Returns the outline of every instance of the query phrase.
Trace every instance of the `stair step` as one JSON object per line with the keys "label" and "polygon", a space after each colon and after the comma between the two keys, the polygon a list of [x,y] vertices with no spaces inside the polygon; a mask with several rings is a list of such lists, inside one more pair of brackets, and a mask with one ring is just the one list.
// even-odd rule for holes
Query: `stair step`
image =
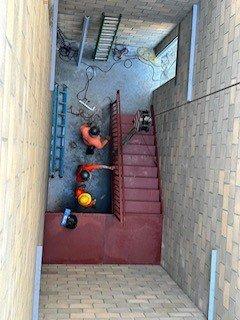
{"label": "stair step", "polygon": [[157,165],[156,158],[155,156],[137,155],[132,155],[127,154],[123,155],[123,165],[130,165],[141,166],[145,166],[156,167]]}
{"label": "stair step", "polygon": [[161,209],[161,205],[160,202],[136,201],[125,201],[125,205],[124,206],[126,213],[135,213],[160,214]]}
{"label": "stair step", "polygon": [[[132,124],[128,124],[122,123],[121,128],[122,126],[122,132],[125,134],[129,132],[133,127],[133,125]],[[150,132],[141,131],[141,134],[148,135],[153,135],[153,128],[152,125],[149,131]]]}
{"label": "stair step", "polygon": [[122,124],[132,124],[133,118],[134,120],[134,115],[132,114],[122,114],[121,116],[121,120]]}
{"label": "stair step", "polygon": [[157,167],[153,167],[139,166],[133,165],[135,166],[124,166],[123,168],[123,172],[125,177],[140,177],[153,178],[157,178],[158,170],[158,168]]}
{"label": "stair step", "polygon": [[145,145],[154,146],[155,144],[155,140],[154,135],[145,135],[138,134],[134,135],[132,139],[128,142],[128,144],[133,145]]}
{"label": "stair step", "polygon": [[124,184],[125,188],[140,189],[158,189],[158,179],[156,178],[150,178],[132,177],[124,177]]}
{"label": "stair step", "polygon": [[159,190],[155,189],[147,189],[149,190],[141,189],[135,189],[125,188],[124,193],[125,200],[137,201],[147,201],[158,202],[159,200],[160,195],[159,194]]}
{"label": "stair step", "polygon": [[146,155],[155,156],[156,152],[156,147],[154,146],[142,145],[142,146],[130,144],[126,144],[128,145],[123,146],[123,154],[140,155]]}

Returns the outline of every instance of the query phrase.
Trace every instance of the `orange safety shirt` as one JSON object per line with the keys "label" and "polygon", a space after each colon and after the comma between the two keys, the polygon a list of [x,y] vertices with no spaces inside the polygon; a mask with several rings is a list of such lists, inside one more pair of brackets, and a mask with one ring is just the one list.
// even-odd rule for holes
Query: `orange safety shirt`
{"label": "orange safety shirt", "polygon": [[94,137],[90,136],[89,132],[90,128],[91,127],[87,124],[83,124],[80,128],[80,131],[85,144],[89,146],[92,146],[98,149],[102,149],[106,144],[106,143],[103,139],[103,142],[100,136],[98,136]]}

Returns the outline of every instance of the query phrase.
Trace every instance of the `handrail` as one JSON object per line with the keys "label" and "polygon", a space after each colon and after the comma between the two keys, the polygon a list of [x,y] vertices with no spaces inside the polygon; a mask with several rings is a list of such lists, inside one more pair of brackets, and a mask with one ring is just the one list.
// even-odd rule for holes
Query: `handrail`
{"label": "handrail", "polygon": [[112,211],[118,219],[122,222],[124,221],[124,188],[123,167],[123,163],[122,140],[121,114],[120,95],[120,91],[118,90],[116,95],[116,99],[111,105],[111,125],[112,147],[112,164],[117,168],[113,171],[112,180]]}

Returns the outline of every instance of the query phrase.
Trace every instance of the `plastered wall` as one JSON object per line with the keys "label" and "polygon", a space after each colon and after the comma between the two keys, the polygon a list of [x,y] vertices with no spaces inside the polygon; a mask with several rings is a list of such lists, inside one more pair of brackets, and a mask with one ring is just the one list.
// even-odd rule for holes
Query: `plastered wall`
{"label": "plastered wall", "polygon": [[50,117],[50,94],[48,88],[49,64],[49,21],[48,4],[41,0],[0,0],[0,138],[0,186],[1,190],[0,211],[0,309],[0,320],[31,320],[32,307],[33,285],[36,245],[42,241],[43,214],[45,210],[49,147]]}
{"label": "plastered wall", "polygon": [[210,255],[212,249],[218,249],[217,289],[215,303],[217,320],[240,320],[240,174],[240,74],[240,2],[236,0],[209,1],[203,0],[200,4],[197,40],[194,87],[194,101],[190,103],[186,102],[189,49],[191,26],[191,15],[186,17],[180,27],[180,42],[177,78],[170,81],[154,93],[154,103],[158,135],[158,146],[160,162],[163,194],[164,218],[162,264],[171,276],[191,298],[199,308],[207,314],[210,270]]}

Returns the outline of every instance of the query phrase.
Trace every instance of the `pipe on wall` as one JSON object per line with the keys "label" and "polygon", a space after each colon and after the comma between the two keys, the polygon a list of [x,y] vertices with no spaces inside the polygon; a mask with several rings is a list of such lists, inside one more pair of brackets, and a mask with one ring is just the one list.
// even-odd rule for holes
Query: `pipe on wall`
{"label": "pipe on wall", "polygon": [[41,275],[42,259],[43,248],[40,244],[36,249],[35,271],[34,287],[33,304],[32,316],[32,320],[38,320],[39,318],[39,308],[40,290]]}
{"label": "pipe on wall", "polygon": [[79,69],[82,61],[83,54],[86,41],[87,37],[88,30],[89,26],[90,18],[89,16],[85,16],[84,19],[83,24],[82,35],[82,39],[81,39],[79,47],[78,60],[77,68]]}
{"label": "pipe on wall", "polygon": [[193,97],[193,81],[194,75],[195,55],[196,48],[197,32],[197,24],[198,18],[199,4],[195,4],[192,8],[192,18],[191,37],[190,51],[189,66],[188,78],[187,93],[187,101],[192,101]]}
{"label": "pipe on wall", "polygon": [[52,5],[53,8],[52,13],[52,22],[51,41],[51,55],[50,74],[50,91],[54,91],[55,77],[56,56],[57,42],[57,28],[58,12],[58,8],[59,0],[53,0],[53,4]]}
{"label": "pipe on wall", "polygon": [[208,320],[214,320],[215,318],[215,300],[216,284],[217,266],[217,258],[218,254],[217,250],[212,250],[211,259],[210,279],[209,297]]}

